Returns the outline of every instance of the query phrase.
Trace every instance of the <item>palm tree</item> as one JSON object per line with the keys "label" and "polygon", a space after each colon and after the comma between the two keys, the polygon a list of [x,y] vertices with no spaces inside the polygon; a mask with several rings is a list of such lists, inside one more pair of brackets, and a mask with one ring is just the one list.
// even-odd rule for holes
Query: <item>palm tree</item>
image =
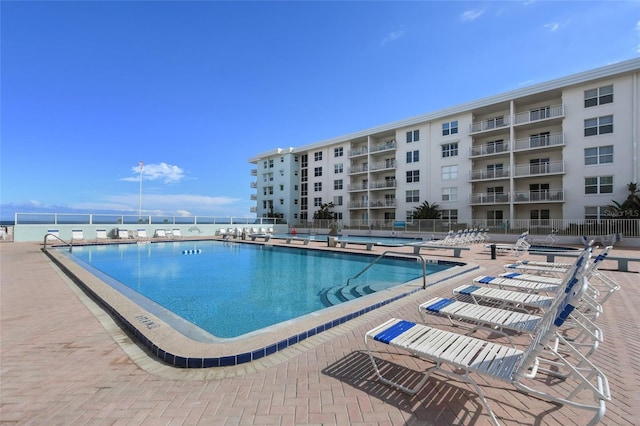
{"label": "palm tree", "polygon": [[413,219],[440,219],[441,213],[439,209],[438,210],[438,205],[434,203],[430,205],[428,201],[424,201],[420,206],[414,208]]}
{"label": "palm tree", "polygon": [[629,192],[627,197],[623,203],[620,203],[612,200],[613,205],[608,206],[611,210],[613,214],[611,215],[620,218],[636,218],[640,217],[640,189],[637,183],[631,182],[626,186]]}

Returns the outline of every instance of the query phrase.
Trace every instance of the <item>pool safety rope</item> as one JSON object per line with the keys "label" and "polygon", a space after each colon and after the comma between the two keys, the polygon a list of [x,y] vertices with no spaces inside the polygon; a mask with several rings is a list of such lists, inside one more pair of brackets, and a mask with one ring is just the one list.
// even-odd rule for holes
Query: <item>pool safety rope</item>
{"label": "pool safety rope", "polygon": [[202,252],[202,250],[200,249],[191,249],[187,250],[183,250],[182,253],[183,254],[187,255],[188,254],[201,254]]}

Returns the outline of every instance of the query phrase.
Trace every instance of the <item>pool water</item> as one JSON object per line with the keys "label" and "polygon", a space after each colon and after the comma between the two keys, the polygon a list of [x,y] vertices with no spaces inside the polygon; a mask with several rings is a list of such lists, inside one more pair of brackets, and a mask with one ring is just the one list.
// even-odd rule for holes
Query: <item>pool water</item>
{"label": "pool water", "polygon": [[[91,246],[74,247],[71,257],[141,305],[158,305],[219,338],[232,338],[326,308],[331,303],[336,303],[336,297],[327,297],[328,292],[335,296],[337,288],[344,287],[348,280],[366,268],[375,257],[305,249],[213,241],[183,242]],[[407,260],[384,258],[356,279],[351,279],[350,288],[366,288],[363,294],[401,284],[422,277],[422,264],[413,259]],[[447,269],[449,265],[427,264],[427,274]],[[142,306],[157,314],[158,307]]]}

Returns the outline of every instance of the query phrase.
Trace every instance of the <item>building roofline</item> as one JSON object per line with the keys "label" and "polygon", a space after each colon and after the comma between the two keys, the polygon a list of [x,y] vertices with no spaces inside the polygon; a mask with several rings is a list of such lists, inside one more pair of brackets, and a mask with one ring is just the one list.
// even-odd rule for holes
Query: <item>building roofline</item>
{"label": "building roofline", "polygon": [[[640,58],[629,59],[601,67],[517,89],[505,92],[455,106],[374,127],[294,148],[289,148],[288,152],[304,152],[314,149],[339,143],[373,134],[380,133],[425,122],[500,103],[534,94],[571,86],[594,80],[605,78],[636,71],[640,71]],[[256,162],[263,158],[279,154],[285,149],[275,149],[258,155],[249,159],[250,164]]]}

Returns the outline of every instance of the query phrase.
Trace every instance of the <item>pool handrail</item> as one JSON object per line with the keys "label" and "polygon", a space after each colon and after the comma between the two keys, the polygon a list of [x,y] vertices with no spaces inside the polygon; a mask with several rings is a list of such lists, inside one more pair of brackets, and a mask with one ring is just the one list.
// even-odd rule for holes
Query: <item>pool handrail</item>
{"label": "pool handrail", "polygon": [[410,253],[387,250],[382,253],[378,256],[368,265],[364,269],[354,276],[348,279],[347,280],[346,286],[350,286],[350,280],[358,278],[361,275],[386,255],[389,254],[393,254],[400,255],[408,257],[414,257],[418,259],[422,263],[423,271],[423,289],[426,289],[426,261],[423,256]]}
{"label": "pool handrail", "polygon": [[47,251],[47,241],[50,236],[56,239],[69,246],[69,252],[71,252],[73,247],[71,243],[66,241],[62,239],[57,235],[52,233],[46,233],[44,237],[43,246],[43,250]]}

